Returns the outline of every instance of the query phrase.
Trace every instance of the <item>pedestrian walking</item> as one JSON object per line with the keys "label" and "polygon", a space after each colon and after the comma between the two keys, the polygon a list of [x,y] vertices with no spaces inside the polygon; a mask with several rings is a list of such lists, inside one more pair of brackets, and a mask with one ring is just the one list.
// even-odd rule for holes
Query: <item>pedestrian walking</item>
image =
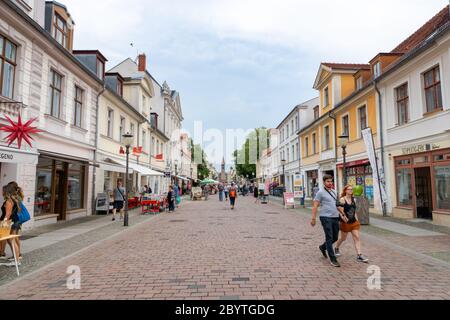
{"label": "pedestrian walking", "polygon": [[338,209],[340,212],[341,219],[340,224],[340,236],[335,246],[335,254],[338,258],[341,255],[339,249],[342,243],[347,239],[348,233],[351,233],[352,235],[357,256],[356,259],[359,262],[368,263],[368,258],[364,256],[361,252],[361,243],[359,229],[360,231],[360,223],[357,217],[356,212],[356,205],[355,200],[353,196],[353,187],[350,185],[346,185],[341,195],[339,202],[337,203]]}
{"label": "pedestrian walking", "polygon": [[226,185],[224,189],[225,199],[225,201],[228,201],[229,193],[229,185]]}
{"label": "pedestrian walking", "polygon": [[221,184],[220,183],[218,187],[219,195],[219,201],[223,202],[224,198],[224,186]]}
{"label": "pedestrian walking", "polygon": [[112,221],[115,221],[116,213],[118,209],[119,211],[119,221],[123,221],[124,211],[124,204],[126,200],[125,195],[125,190],[122,186],[122,182],[123,181],[119,180],[117,182],[117,186],[114,190],[113,195],[114,193],[113,213]]}
{"label": "pedestrian walking", "polygon": [[238,191],[237,190],[236,186],[232,182],[229,192],[229,196],[230,200],[231,210],[234,210],[237,196]]}
{"label": "pedestrian walking", "polygon": [[[2,214],[0,218],[1,222],[6,224],[11,221],[11,228],[10,235],[18,235],[21,229],[22,225],[19,219],[19,213],[24,209],[22,205],[24,197],[23,191],[16,182],[10,182],[9,184],[3,187],[3,194],[4,202],[1,208]],[[19,238],[11,240],[6,241],[10,247],[12,252],[15,251],[19,266],[22,259],[22,256],[20,250],[20,242]],[[6,242],[3,241],[0,246],[0,258],[4,260],[6,257],[5,248],[6,250]],[[9,266],[15,266],[14,255],[6,260],[10,261]]]}
{"label": "pedestrian walking", "polygon": [[169,208],[169,212],[171,212],[175,211],[175,194],[174,190],[172,186],[169,186],[169,189],[167,197]]}
{"label": "pedestrian walking", "polygon": [[256,204],[259,200],[259,191],[257,187],[254,187],[253,192],[255,200],[255,202]]}
{"label": "pedestrian walking", "polygon": [[319,206],[321,207],[320,212],[320,219],[325,235],[325,243],[319,246],[320,251],[325,258],[327,258],[327,251],[331,264],[335,267],[341,267],[334,253],[333,244],[338,240],[339,232],[339,220],[340,214],[336,207],[337,201],[337,193],[332,189],[333,181],[333,176],[325,174],[323,178],[324,188],[318,191],[314,199],[312,211],[312,217],[311,224],[314,228],[316,221],[317,210]]}
{"label": "pedestrian walking", "polygon": [[180,194],[179,196],[180,190],[178,184],[175,184],[173,188],[174,195],[174,199],[176,208],[178,208],[178,200],[180,196]]}

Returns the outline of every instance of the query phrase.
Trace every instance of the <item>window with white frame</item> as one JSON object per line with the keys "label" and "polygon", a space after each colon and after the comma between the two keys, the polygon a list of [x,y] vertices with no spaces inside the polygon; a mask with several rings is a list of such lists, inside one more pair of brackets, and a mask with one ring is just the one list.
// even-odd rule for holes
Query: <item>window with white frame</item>
{"label": "window with white frame", "polygon": [[73,124],[76,126],[81,128],[82,124],[82,119],[83,99],[84,91],[80,88],[77,86],[75,86],[75,94],[74,109],[74,113]]}
{"label": "window with white frame", "polygon": [[362,82],[363,84],[362,80],[362,76],[359,76],[356,80],[356,89],[359,90],[362,88]]}
{"label": "window with white frame", "polygon": [[50,106],[50,114],[54,117],[59,118],[61,117],[62,101],[62,81],[63,77],[60,74],[53,70],[51,70],[50,73],[50,84],[49,88],[50,94],[49,100]]}
{"label": "window with white frame", "polygon": [[114,115],[114,111],[112,109],[108,108],[107,121],[108,121],[107,128],[107,135],[109,138],[113,138],[113,129]]}
{"label": "window with white frame", "polygon": [[329,126],[325,126],[324,129],[324,150],[326,150],[330,149],[330,128]]}
{"label": "window with white frame", "polygon": [[305,154],[307,158],[309,155],[309,141],[308,137],[305,137]]}
{"label": "window with white frame", "polygon": [[17,46],[12,42],[0,35],[0,94],[5,97],[12,99],[13,97],[16,64],[16,60]]}
{"label": "window with white frame", "polygon": [[376,78],[381,75],[381,64],[380,62],[376,62],[373,67],[373,77]]}
{"label": "window with white frame", "polygon": [[395,89],[396,97],[397,120],[397,124],[400,125],[406,124],[408,121],[408,110],[409,104],[408,87],[408,83],[405,83]]}
{"label": "window with white frame", "polygon": [[329,104],[329,89],[327,86],[324,90],[324,107],[327,107]]}
{"label": "window with white frame", "polygon": [[144,129],[142,132],[142,143],[143,151],[147,151],[146,140],[146,132]]}
{"label": "window with white frame", "polygon": [[349,134],[349,115],[347,114],[342,117],[342,135],[344,135],[348,136]]}
{"label": "window with white frame", "polygon": [[313,133],[312,136],[312,154],[316,154],[317,153],[316,142],[316,133]]}
{"label": "window with white frame", "polygon": [[360,136],[361,138],[362,136],[362,130],[366,129],[368,127],[367,120],[367,110],[366,105],[363,106],[358,109],[359,122]]}
{"label": "window with white frame", "polygon": [[120,118],[119,135],[119,141],[122,142],[123,142],[123,136],[125,133],[125,121],[126,121],[124,117],[121,116]]}
{"label": "window with white frame", "polygon": [[441,89],[440,74],[439,66],[437,66],[423,74],[425,95],[426,105],[426,112],[432,112],[438,110],[442,110],[443,106]]}

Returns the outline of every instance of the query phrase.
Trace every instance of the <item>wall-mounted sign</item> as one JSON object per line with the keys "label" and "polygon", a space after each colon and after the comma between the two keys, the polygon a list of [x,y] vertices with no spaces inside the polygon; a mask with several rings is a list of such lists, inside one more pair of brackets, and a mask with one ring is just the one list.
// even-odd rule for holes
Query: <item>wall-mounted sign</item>
{"label": "wall-mounted sign", "polygon": [[418,144],[420,145],[415,145],[410,147],[402,148],[402,152],[404,155],[418,153],[430,151],[438,149],[440,149],[440,145],[436,144]]}

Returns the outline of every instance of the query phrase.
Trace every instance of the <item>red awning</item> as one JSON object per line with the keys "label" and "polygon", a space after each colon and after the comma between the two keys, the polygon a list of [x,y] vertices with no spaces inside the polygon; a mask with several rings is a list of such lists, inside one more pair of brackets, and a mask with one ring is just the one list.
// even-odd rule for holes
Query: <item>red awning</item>
{"label": "red awning", "polygon": [[[365,160],[358,160],[345,163],[347,168],[352,167],[358,166],[365,165],[371,162],[367,159],[363,159]],[[338,165],[337,163],[337,168],[343,168],[343,163],[339,163]]]}

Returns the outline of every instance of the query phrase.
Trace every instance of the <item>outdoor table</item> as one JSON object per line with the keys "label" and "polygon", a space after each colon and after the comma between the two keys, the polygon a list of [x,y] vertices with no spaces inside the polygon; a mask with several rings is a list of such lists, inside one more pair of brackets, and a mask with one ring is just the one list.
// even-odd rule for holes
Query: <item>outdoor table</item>
{"label": "outdoor table", "polygon": [[[18,265],[18,257],[16,256],[15,247],[13,244],[12,247],[14,258],[17,275],[18,276],[20,276]],[[2,237],[0,238],[0,242],[3,241],[11,240],[16,239],[20,237],[19,235],[7,235],[9,236]],[[6,265],[4,264],[0,264],[1,265]]]}

